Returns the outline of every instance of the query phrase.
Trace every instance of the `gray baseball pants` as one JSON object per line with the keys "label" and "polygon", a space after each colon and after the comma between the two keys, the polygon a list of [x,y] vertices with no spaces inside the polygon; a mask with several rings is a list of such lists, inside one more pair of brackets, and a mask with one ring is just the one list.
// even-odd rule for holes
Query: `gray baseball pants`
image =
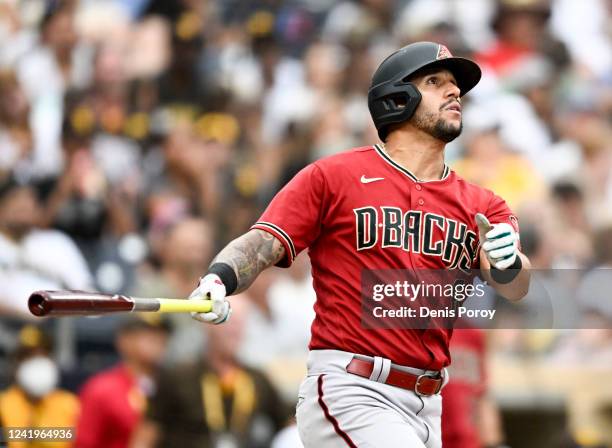
{"label": "gray baseball pants", "polygon": [[[442,399],[440,395],[419,396],[415,392],[347,373],[346,367],[355,354],[336,350],[314,350],[309,353],[307,376],[300,386],[296,414],[299,433],[305,448],[441,448],[441,421]],[[391,364],[389,360],[380,358],[375,362],[387,369],[391,366],[419,375],[432,372]],[[374,361],[375,357],[357,356]]]}

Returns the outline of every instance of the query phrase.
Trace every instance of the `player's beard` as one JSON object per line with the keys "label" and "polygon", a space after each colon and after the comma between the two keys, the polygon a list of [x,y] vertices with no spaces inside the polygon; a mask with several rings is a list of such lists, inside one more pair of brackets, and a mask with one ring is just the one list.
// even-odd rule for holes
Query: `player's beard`
{"label": "player's beard", "polygon": [[444,142],[448,143],[452,141],[460,135],[462,131],[462,121],[457,125],[450,123],[430,112],[426,111],[419,112],[417,111],[413,117],[413,123],[415,127]]}

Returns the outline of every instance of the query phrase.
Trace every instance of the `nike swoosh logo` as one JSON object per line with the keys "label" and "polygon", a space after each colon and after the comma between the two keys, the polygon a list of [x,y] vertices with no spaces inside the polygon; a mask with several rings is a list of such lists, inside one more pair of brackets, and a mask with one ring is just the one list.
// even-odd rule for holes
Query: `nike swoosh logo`
{"label": "nike swoosh logo", "polygon": [[384,180],[384,178],[380,177],[370,178],[366,178],[365,175],[362,175],[360,179],[361,183],[365,184],[377,181]]}

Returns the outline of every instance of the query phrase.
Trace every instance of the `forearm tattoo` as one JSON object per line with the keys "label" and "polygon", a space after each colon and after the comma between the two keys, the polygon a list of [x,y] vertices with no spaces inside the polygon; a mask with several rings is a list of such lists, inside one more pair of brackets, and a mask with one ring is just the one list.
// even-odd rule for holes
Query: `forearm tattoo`
{"label": "forearm tattoo", "polygon": [[280,241],[269,233],[261,230],[254,229],[250,231],[229,243],[213,260],[211,264],[218,263],[226,263],[234,269],[238,280],[238,285],[235,293],[238,293],[248,288],[259,274],[265,269],[281,260],[285,253],[284,247]]}

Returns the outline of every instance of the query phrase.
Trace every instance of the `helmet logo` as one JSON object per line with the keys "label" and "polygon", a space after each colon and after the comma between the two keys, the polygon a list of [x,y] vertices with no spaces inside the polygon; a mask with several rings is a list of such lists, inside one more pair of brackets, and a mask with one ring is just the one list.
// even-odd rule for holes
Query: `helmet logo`
{"label": "helmet logo", "polygon": [[438,53],[437,54],[436,58],[437,60],[452,57],[452,55],[451,53],[446,46],[442,45],[439,45]]}

